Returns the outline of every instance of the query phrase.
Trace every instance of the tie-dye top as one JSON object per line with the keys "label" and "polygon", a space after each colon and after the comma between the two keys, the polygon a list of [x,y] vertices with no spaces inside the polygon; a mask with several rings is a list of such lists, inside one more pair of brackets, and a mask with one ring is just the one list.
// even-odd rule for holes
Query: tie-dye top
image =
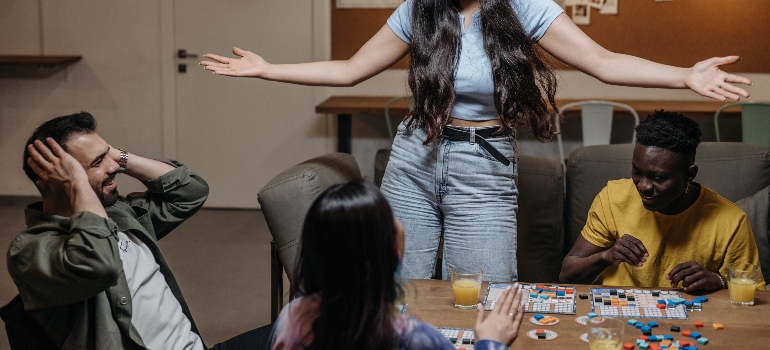
{"label": "tie-dye top", "polygon": [[[304,349],[313,342],[312,325],[317,316],[321,298],[315,294],[304,297],[297,298],[283,309],[275,323],[271,333],[269,343],[271,349],[290,350],[297,350]],[[456,349],[447,339],[432,326],[422,322],[413,317],[404,315],[396,315],[393,320],[394,334],[396,338],[393,343],[393,350],[417,350],[426,349],[452,350]],[[489,340],[479,340],[474,345],[474,349],[483,350],[502,350],[507,348],[499,342]]]}

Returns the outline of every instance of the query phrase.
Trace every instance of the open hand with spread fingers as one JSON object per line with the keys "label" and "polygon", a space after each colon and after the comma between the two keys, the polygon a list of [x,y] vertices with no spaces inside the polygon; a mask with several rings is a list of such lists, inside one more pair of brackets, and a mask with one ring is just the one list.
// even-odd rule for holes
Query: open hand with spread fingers
{"label": "open hand with spread fingers", "polygon": [[742,97],[748,98],[750,96],[747,91],[732,84],[743,84],[750,85],[752,81],[747,78],[733,74],[730,74],[720,69],[720,66],[738,62],[741,58],[738,56],[728,56],[726,57],[716,57],[699,62],[690,69],[685,79],[685,85],[692,90],[704,96],[712,98],[721,101],[733,100],[738,101]]}
{"label": "open hand with spread fingers", "polygon": [[203,56],[214,61],[201,61],[200,65],[218,75],[242,77],[262,77],[265,73],[268,63],[260,56],[250,51],[243,50],[234,46],[232,51],[239,58],[231,58],[214,54],[208,53]]}
{"label": "open hand with spread fingers", "polygon": [[484,314],[484,310],[481,304],[478,305],[477,317],[475,327],[475,334],[477,339],[485,339],[497,341],[509,347],[517,337],[520,326],[524,313],[524,307],[522,301],[523,292],[518,282],[513,287],[505,290],[493,309],[485,319]]}

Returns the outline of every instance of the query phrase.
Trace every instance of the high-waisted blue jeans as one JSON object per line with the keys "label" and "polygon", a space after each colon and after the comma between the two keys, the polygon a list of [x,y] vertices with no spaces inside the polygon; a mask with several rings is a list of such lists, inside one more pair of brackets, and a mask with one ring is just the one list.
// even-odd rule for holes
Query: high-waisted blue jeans
{"label": "high-waisted blue jeans", "polygon": [[[427,145],[422,145],[427,135],[422,128],[407,130],[402,123],[398,129],[381,188],[393,208],[395,215],[405,228],[405,250],[400,277],[422,279],[432,278],[435,267],[438,247],[442,231],[444,235],[444,245],[442,273],[444,279],[448,279],[449,268],[456,265],[475,265],[483,268],[484,280],[505,282],[517,280],[516,250],[517,246],[516,219],[518,191],[516,185],[515,138],[512,134],[486,139],[490,144],[512,161],[508,167],[499,162],[477,143],[469,141],[451,141],[441,136]],[[455,127],[469,131],[474,128]]]}

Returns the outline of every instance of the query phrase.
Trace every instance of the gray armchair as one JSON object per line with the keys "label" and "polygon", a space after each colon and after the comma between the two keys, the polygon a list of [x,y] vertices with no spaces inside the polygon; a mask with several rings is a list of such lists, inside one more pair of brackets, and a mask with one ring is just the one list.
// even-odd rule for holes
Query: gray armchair
{"label": "gray armchair", "polygon": [[294,280],[296,262],[303,223],[306,215],[312,203],[324,190],[333,185],[361,178],[360,170],[353,156],[343,153],[332,153],[314,158],[294,166],[278,174],[259,191],[258,199],[273,239],[271,243],[271,321],[275,320],[283,305],[283,280],[282,273],[284,269],[290,281]]}

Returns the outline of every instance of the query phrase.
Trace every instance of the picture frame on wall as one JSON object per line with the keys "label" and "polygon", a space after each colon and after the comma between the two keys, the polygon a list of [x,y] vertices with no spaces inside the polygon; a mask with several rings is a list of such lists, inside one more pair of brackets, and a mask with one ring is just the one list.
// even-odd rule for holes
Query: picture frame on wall
{"label": "picture frame on wall", "polygon": [[590,14],[591,10],[589,4],[577,4],[572,6],[572,19],[575,24],[582,25],[590,25]]}
{"label": "picture frame on wall", "polygon": [[405,0],[336,0],[336,7],[339,8],[397,8]]}

